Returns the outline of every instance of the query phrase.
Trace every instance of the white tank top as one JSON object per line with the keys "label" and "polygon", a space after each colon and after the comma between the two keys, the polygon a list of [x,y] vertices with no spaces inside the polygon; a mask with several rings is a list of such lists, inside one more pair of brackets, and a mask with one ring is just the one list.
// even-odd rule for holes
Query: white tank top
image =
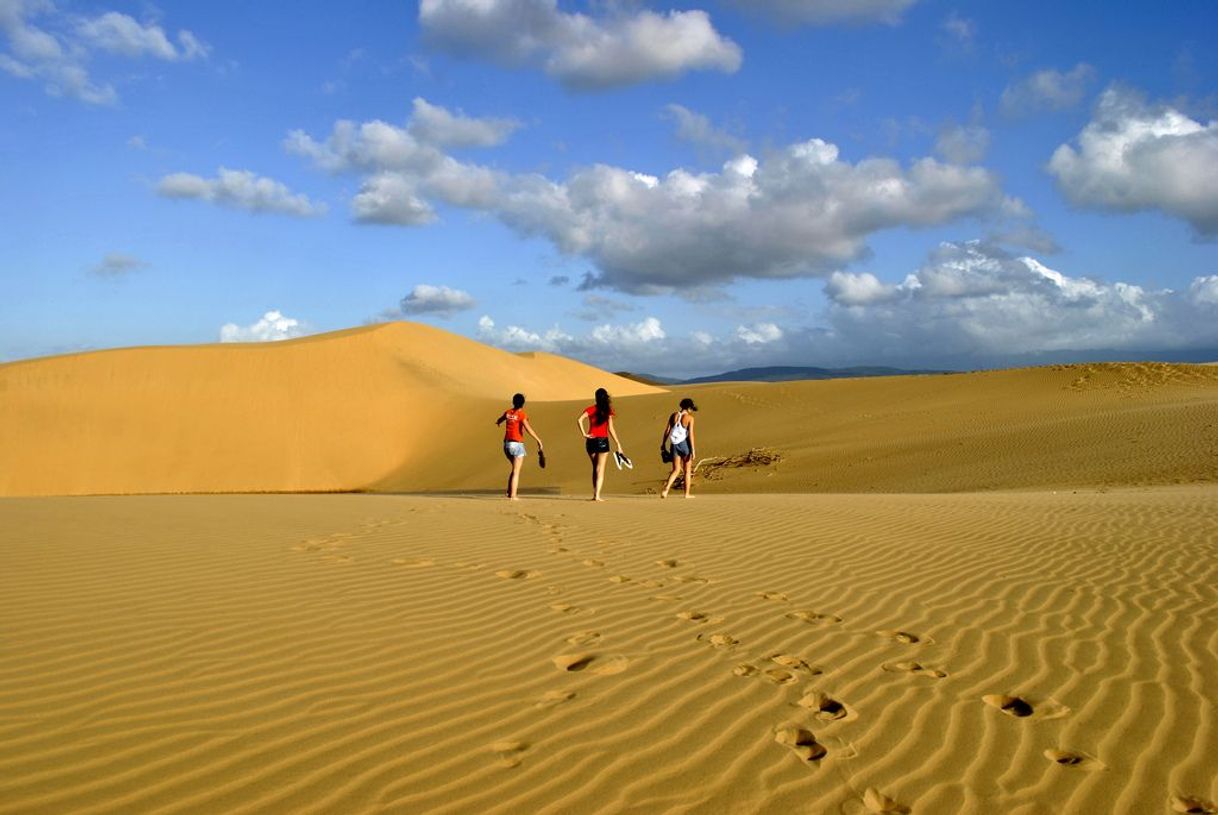
{"label": "white tank top", "polygon": [[687,428],[682,424],[681,420],[686,411],[682,410],[677,413],[674,425],[670,435],[670,442],[675,445],[684,442],[688,435]]}

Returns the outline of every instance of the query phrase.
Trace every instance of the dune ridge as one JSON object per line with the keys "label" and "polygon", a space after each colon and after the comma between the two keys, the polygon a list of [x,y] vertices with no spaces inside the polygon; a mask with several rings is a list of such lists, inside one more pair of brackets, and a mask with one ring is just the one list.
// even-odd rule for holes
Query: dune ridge
{"label": "dune ridge", "polygon": [[914,812],[1168,812],[1171,797],[1214,798],[1216,747],[1210,677],[1218,675],[1216,509],[1212,489],[1191,487],[1142,492],[844,496],[709,496],[701,504],[625,497],[603,507],[560,496],[510,506],[498,500],[383,496],[207,496],[5,500],[0,542],[7,582],[0,606],[10,637],[0,680],[0,811],[161,812],[865,812],[887,799]]}
{"label": "dune ridge", "polygon": [[527,389],[536,399],[573,399],[604,384],[625,395],[657,391],[571,360],[547,354],[514,355],[432,327],[411,323],[389,323],[281,342],[121,349],[70,355],[0,365],[0,495],[237,492],[351,491],[381,478],[432,447],[455,445],[447,419],[455,403],[471,399],[504,401],[517,389]]}

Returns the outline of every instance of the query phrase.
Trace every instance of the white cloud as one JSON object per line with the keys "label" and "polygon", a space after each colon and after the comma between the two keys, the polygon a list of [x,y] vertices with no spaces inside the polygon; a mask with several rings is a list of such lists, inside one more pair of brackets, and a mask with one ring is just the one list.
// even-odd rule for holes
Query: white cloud
{"label": "white cloud", "polygon": [[475,300],[468,292],[443,286],[436,286],[428,284],[418,284],[412,289],[411,293],[401,300],[400,305],[401,312],[407,315],[434,314],[448,318],[459,311],[475,307]]}
{"label": "white cloud", "polygon": [[105,255],[103,259],[89,270],[94,274],[101,277],[116,278],[147,267],[147,263],[135,256],[119,252],[110,252]]}
{"label": "white cloud", "polygon": [[248,326],[240,326],[234,323],[228,323],[222,326],[219,333],[221,342],[264,342],[290,339],[304,335],[304,328],[299,320],[285,316],[279,310],[272,310],[265,313],[259,320]]}
{"label": "white cloud", "polygon": [[1009,116],[1017,116],[1044,111],[1058,111],[1074,108],[1081,102],[1096,75],[1093,67],[1085,63],[1080,63],[1066,73],[1053,69],[1043,69],[1007,86],[1002,93],[1000,107],[1003,113]]}
{"label": "white cloud", "polygon": [[854,164],[841,159],[836,146],[815,138],[774,151],[762,161],[744,153],[724,163],[719,172],[696,173],[678,168],[661,177],[606,165],[579,168],[558,182],[537,173],[514,174],[455,159],[412,135],[413,121],[402,128],[381,122],[338,121],[324,143],[299,130],[289,134],[284,146],[326,170],[367,173],[353,205],[358,221],[419,226],[435,219],[431,201],[488,212],[522,235],[547,238],[563,253],[594,261],[599,272],[585,281],[584,288],[603,287],[638,293],[674,292],[693,297],[738,277],[776,278],[824,274],[866,254],[868,237],[883,229],[939,225],[966,217],[1027,218],[1026,206],[1001,194],[996,176],[984,168],[920,159],[905,167],[891,159],[869,158]]}
{"label": "white cloud", "polygon": [[0,53],[0,68],[14,77],[42,81],[47,93],[56,96],[68,96],[93,105],[115,105],[119,95],[112,84],[94,81],[86,64],[95,53],[102,52],[131,58],[150,57],[166,61],[187,61],[208,56],[210,48],[189,31],[178,31],[176,46],[159,25],[141,23],[127,15],[111,11],[92,17],[70,15],[49,2],[37,0],[4,0],[0,5],[0,31],[7,42],[8,53]]}
{"label": "white cloud", "polygon": [[899,23],[902,13],[917,0],[730,0],[733,4],[746,11],[766,14],[785,21],[819,25],[882,23],[892,25]]}
{"label": "white cloud", "polygon": [[742,139],[722,130],[715,128],[708,117],[677,104],[668,104],[664,111],[664,116],[676,124],[676,137],[680,140],[696,145],[735,154],[743,152],[747,149],[747,143]]}
{"label": "white cloud", "polygon": [[362,184],[359,193],[352,199],[352,209],[355,220],[362,223],[409,226],[429,223],[437,219],[434,211],[428,203],[417,196],[415,186],[409,179],[390,171],[367,178]]}
{"label": "white cloud", "polygon": [[618,347],[643,345],[666,339],[666,334],[658,318],[653,317],[648,317],[636,324],[618,325],[606,324],[598,326],[592,330],[589,336],[592,341],[604,345]]}
{"label": "white cloud", "polygon": [[546,72],[570,88],[588,90],[635,84],[651,80],[672,78],[692,70],[736,71],[741,63],[741,51],[735,43],[717,33],[705,11],[671,11],[662,14],[645,9],[611,8],[609,13],[598,18],[560,11],[555,0],[420,0],[418,21],[428,40],[437,47],[462,55],[482,57],[507,65],[541,64]]}
{"label": "white cloud", "polygon": [[[1016,257],[980,241],[941,244],[924,266],[897,285],[884,285],[869,275],[834,275],[825,287],[832,304],[829,315],[836,355],[865,360],[954,358],[1010,359],[1013,355],[1055,352],[1136,349],[1140,351],[1211,346],[1218,342],[1218,279],[1196,278],[1187,295],[1167,290],[1150,290],[1124,282],[1111,283],[1063,274],[1030,257]],[[1205,299],[1213,291],[1214,301]]]}
{"label": "white cloud", "polygon": [[209,49],[190,32],[184,30],[179,33],[180,48],[174,45],[159,25],[141,23],[127,15],[111,11],[93,18],[81,20],[77,23],[76,32],[82,41],[95,49],[134,58],[148,56],[168,61],[188,60],[206,56]]}
{"label": "white cloud", "polygon": [[866,305],[892,299],[896,294],[896,287],[884,284],[875,276],[867,272],[855,273],[835,271],[826,282],[825,291],[832,301],[844,305]]}
{"label": "white cloud", "polygon": [[1066,197],[1076,205],[1126,212],[1157,208],[1188,221],[1199,236],[1218,237],[1218,122],[1201,123],[1168,105],[1151,106],[1135,92],[1113,87],[1102,94],[1092,120],[1077,137],[1077,146],[1063,143],[1054,153],[1048,166]]}
{"label": "white cloud", "polygon": [[319,215],[326,211],[325,204],[313,204],[305,195],[293,193],[282,183],[246,170],[231,170],[221,167],[216,178],[210,179],[187,173],[173,173],[162,178],[156,188],[159,195],[176,199],[194,199],[253,212],[274,212],[303,217]]}
{"label": "white cloud", "polygon": [[758,323],[752,326],[738,326],[736,330],[736,337],[741,341],[749,345],[769,344],[780,340],[784,335],[782,330],[775,323]]}
{"label": "white cloud", "polygon": [[410,133],[424,143],[442,147],[489,147],[501,144],[521,125],[517,120],[506,118],[479,118],[467,117],[459,111],[454,113],[442,107],[430,104],[425,99],[417,97],[413,100],[413,112],[410,125]]}
{"label": "white cloud", "polygon": [[1196,278],[1191,282],[1189,293],[1190,297],[1194,303],[1201,305],[1218,306],[1218,274]]}

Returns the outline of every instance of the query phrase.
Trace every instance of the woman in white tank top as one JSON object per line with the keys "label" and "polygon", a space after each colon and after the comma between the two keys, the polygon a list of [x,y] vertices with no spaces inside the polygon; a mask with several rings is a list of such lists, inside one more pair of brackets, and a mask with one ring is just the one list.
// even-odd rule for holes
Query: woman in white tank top
{"label": "woman in white tank top", "polygon": [[693,464],[696,454],[694,427],[696,406],[691,398],[683,398],[680,403],[678,411],[670,416],[661,441],[661,459],[672,462],[672,469],[661,491],[661,497],[666,498],[673,484],[679,476],[684,475],[684,494],[686,498],[691,497],[691,488]]}

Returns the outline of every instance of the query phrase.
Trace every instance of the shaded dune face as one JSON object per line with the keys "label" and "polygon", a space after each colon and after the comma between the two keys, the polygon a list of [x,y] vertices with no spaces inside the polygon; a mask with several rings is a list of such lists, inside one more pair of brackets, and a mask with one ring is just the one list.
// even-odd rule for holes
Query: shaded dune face
{"label": "shaded dune face", "polygon": [[654,492],[667,469],[655,451],[664,422],[687,392],[698,400],[696,492],[932,492],[1204,483],[1218,481],[1213,451],[1218,448],[1218,367],[1144,363],[1062,366],[953,375],[777,383],[721,383],[664,390],[547,353],[511,354],[432,327],[408,323],[390,323],[275,343],[136,348],[71,355],[0,365],[0,496],[201,492],[498,492],[503,487],[502,430],[491,424],[515,391],[527,394],[530,422],[546,442],[549,467],[537,470],[532,438],[522,489],[571,494],[587,490],[587,457],[573,420],[599,386],[614,394],[618,436],[637,463],[635,470],[609,473],[608,493]]}

